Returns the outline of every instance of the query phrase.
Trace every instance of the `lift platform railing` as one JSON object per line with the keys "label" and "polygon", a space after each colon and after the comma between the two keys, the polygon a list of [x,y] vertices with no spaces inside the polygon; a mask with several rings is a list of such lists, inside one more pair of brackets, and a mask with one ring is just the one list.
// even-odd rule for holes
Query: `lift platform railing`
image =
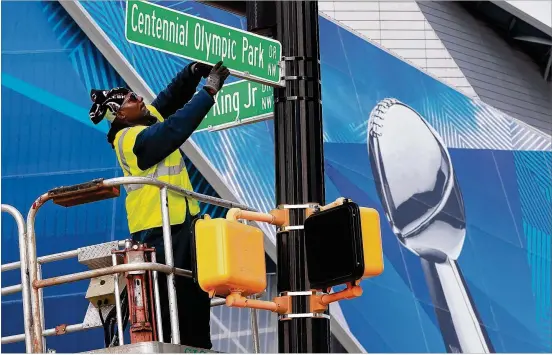
{"label": "lift platform railing", "polygon": [[[237,208],[250,211],[255,211],[244,205],[183,189],[179,187],[156,179],[141,177],[123,177],[104,180],[98,179],[87,183],[53,189],[42,195],[35,201],[29,211],[27,218],[27,238],[22,237],[21,252],[22,265],[28,264],[28,281],[32,289],[30,300],[31,305],[29,313],[33,322],[25,322],[25,333],[32,336],[25,335],[25,340],[32,339],[31,351],[38,353],[43,353],[45,349],[44,336],[50,333],[44,329],[44,309],[41,292],[43,288],[107,275],[117,275],[128,271],[150,270],[156,272],[163,272],[167,274],[167,280],[172,343],[180,344],[178,316],[174,279],[175,275],[187,277],[191,277],[192,272],[174,267],[171,232],[168,207],[168,190],[199,201],[227,208]],[[118,265],[45,279],[41,279],[40,264],[36,249],[36,237],[34,225],[37,212],[44,204],[50,200],[57,204],[68,207],[119,196],[120,185],[149,185],[158,187],[160,191],[163,236],[166,264],[151,262]],[[78,331],[82,329],[82,324],[65,327],[62,332]],[[122,342],[122,323],[118,322],[119,338]],[[116,301],[117,319],[120,320],[120,304]],[[67,252],[68,257],[75,257],[75,253]],[[155,304],[158,309],[159,302]],[[222,299],[219,304],[224,304]]]}
{"label": "lift platform railing", "polygon": [[[27,263],[27,256],[25,247],[26,243],[26,232],[24,219],[21,213],[15,208],[13,206],[2,204],[1,207],[1,211],[9,213],[16,220],[18,235],[18,244],[20,256],[20,261],[4,265],[2,265],[1,270],[3,272],[20,268],[21,280],[21,284],[2,288],[1,292],[2,296],[22,291],[22,299],[25,331],[24,336],[26,351],[29,352],[32,350],[32,344],[30,336],[31,335],[30,328],[32,322],[31,313],[31,307],[29,285],[29,280],[26,267]],[[2,344],[4,344],[4,337],[2,337]]]}
{"label": "lift platform railing", "polygon": [[[48,263],[70,259],[78,256],[81,249],[77,249],[43,256],[37,258],[38,270],[38,279],[42,279],[42,265]],[[31,335],[32,326],[28,325],[28,324],[32,323],[32,318],[25,322],[24,322],[26,333],[2,337],[1,344],[8,344],[22,341],[26,341],[26,349],[29,354],[32,350],[32,344]],[[49,336],[58,335],[75,332],[76,331],[85,330],[82,323],[48,329],[44,329],[44,317],[42,317],[42,335],[44,347],[46,349],[45,341],[45,337]],[[1,265],[1,272],[15,270],[21,267],[21,261]],[[24,314],[27,312],[31,317],[31,305],[30,292],[27,292],[27,297],[23,296]],[[22,284],[2,288],[2,295],[13,293],[8,291],[16,287],[22,290]],[[41,305],[41,314],[43,314],[43,296],[41,292],[39,301]],[[24,267],[21,272],[25,272],[25,278],[27,281],[27,288],[29,289],[28,277],[25,271],[28,268]],[[126,241],[119,241],[117,245],[123,246]],[[25,304],[28,303],[28,310],[25,311]]]}
{"label": "lift platform railing", "polygon": [[[44,321],[42,327],[43,347],[46,349],[45,337],[62,335],[95,328],[90,326],[86,327],[84,323],[68,325],[61,325],[54,328],[44,329]],[[48,263],[75,258],[79,255],[81,248],[77,249],[43,256],[36,258],[39,265],[38,279],[41,279],[41,265]],[[32,330],[32,326],[26,326],[29,331],[26,333],[1,337],[1,344],[9,344],[26,341],[26,353],[32,352],[32,344],[30,331]],[[21,268],[21,261],[1,265],[1,272],[15,270]],[[22,290],[22,284],[2,288],[2,295],[12,294]],[[211,307],[217,307],[225,304],[227,300],[218,298],[211,301]],[[31,309],[30,293],[27,291],[27,313],[30,317]],[[121,247],[125,245],[125,241],[119,241],[117,246]],[[29,288],[27,275],[25,272],[25,277],[27,280],[27,289]],[[43,298],[41,294],[40,304],[43,305]],[[162,329],[159,327],[159,334],[162,334]],[[25,296],[23,299],[24,308],[25,310]],[[156,303],[159,298],[156,294]],[[179,275],[179,271],[175,274]],[[182,269],[175,269],[178,271]],[[43,311],[43,307],[40,309]],[[95,326],[99,327],[100,325]]]}

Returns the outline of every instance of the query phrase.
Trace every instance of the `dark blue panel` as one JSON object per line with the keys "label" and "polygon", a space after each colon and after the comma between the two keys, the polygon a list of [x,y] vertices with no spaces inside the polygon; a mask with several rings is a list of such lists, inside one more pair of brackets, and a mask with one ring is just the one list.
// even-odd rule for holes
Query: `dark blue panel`
{"label": "dark blue panel", "polygon": [[[517,188],[510,183],[504,184],[495,159],[495,152],[490,150],[465,150],[455,149],[450,151],[451,156],[464,199],[467,223],[476,225],[481,229],[518,247],[523,247],[521,231],[513,218],[512,203],[519,210],[518,200],[508,200],[505,191],[506,186],[510,188],[510,194],[514,194]],[[500,153],[502,164],[507,153],[512,157],[511,152]]]}
{"label": "dark blue panel", "polygon": [[2,162],[2,176],[8,178],[34,175],[45,176],[49,174],[58,175],[73,172],[93,171],[97,172],[97,176],[113,175],[118,168],[115,155],[111,147],[107,142],[105,134],[58,112],[52,108],[39,104],[25,96],[10,89],[2,87],[2,98],[11,104],[2,106],[2,148],[4,152]]}
{"label": "dark blue panel", "polygon": [[34,52],[47,51],[57,51],[62,49],[52,32],[49,30],[48,21],[43,11],[43,3],[39,1],[19,2],[21,1],[9,1],[1,3],[2,11],[2,53],[7,52],[15,52],[31,54]]}

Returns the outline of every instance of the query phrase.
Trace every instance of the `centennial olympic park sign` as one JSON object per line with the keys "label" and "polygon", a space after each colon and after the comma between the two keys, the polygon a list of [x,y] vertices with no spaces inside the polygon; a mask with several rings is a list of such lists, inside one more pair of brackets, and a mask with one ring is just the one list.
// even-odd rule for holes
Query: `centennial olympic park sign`
{"label": "centennial olympic park sign", "polygon": [[278,41],[200,18],[144,1],[131,0],[126,3],[126,13],[125,34],[128,41],[132,43],[211,65],[221,61],[229,68],[232,75],[241,78],[253,81],[274,87],[282,87],[280,59],[282,55],[281,50],[281,45]]}

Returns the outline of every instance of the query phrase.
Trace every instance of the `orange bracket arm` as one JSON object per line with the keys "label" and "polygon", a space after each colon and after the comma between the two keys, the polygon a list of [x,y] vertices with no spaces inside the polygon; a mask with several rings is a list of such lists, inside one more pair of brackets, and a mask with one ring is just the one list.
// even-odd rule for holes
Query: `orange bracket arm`
{"label": "orange bracket arm", "polygon": [[361,287],[357,285],[347,284],[347,288],[344,290],[330,294],[316,295],[311,295],[311,312],[322,312],[326,310],[329,304],[335,302],[346,299],[350,299],[359,297],[362,295],[363,291]]}
{"label": "orange bracket arm", "polygon": [[289,220],[287,211],[283,210],[274,210],[269,213],[264,213],[248,211],[243,210],[235,208],[233,208],[228,211],[226,219],[235,221],[239,219],[246,219],[244,220],[263,222],[271,224],[278,226],[282,226],[287,225]]}
{"label": "orange bracket arm", "polygon": [[[288,210],[282,209],[277,209],[273,210],[268,213],[255,212],[243,210],[237,208],[233,208],[228,211],[226,218],[229,220],[236,221],[239,219],[243,219],[251,221],[263,222],[278,226],[280,227],[289,225],[289,215]],[[346,199],[342,197],[329,204],[324,206],[318,206],[321,211],[336,207],[343,204]],[[308,208],[310,209],[306,209],[306,216],[309,217],[315,210]]]}
{"label": "orange bracket arm", "polygon": [[275,297],[273,301],[268,301],[249,299],[243,296],[239,293],[232,293],[226,297],[226,304],[228,307],[245,308],[251,308],[270,311],[282,314],[291,313],[291,301],[289,296]]}

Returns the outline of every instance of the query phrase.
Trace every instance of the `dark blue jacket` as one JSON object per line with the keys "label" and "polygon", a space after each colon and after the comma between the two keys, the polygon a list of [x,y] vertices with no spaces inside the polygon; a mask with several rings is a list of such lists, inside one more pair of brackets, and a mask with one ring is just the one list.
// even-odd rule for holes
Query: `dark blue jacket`
{"label": "dark blue jacket", "polygon": [[200,74],[192,74],[191,64],[183,69],[157,97],[152,104],[164,118],[164,122],[157,123],[145,129],[138,134],[133,150],[137,158],[137,164],[140,169],[145,170],[159,163],[180,147],[191,135],[199,125],[214,104],[213,98],[204,88],[194,95],[201,78]]}

